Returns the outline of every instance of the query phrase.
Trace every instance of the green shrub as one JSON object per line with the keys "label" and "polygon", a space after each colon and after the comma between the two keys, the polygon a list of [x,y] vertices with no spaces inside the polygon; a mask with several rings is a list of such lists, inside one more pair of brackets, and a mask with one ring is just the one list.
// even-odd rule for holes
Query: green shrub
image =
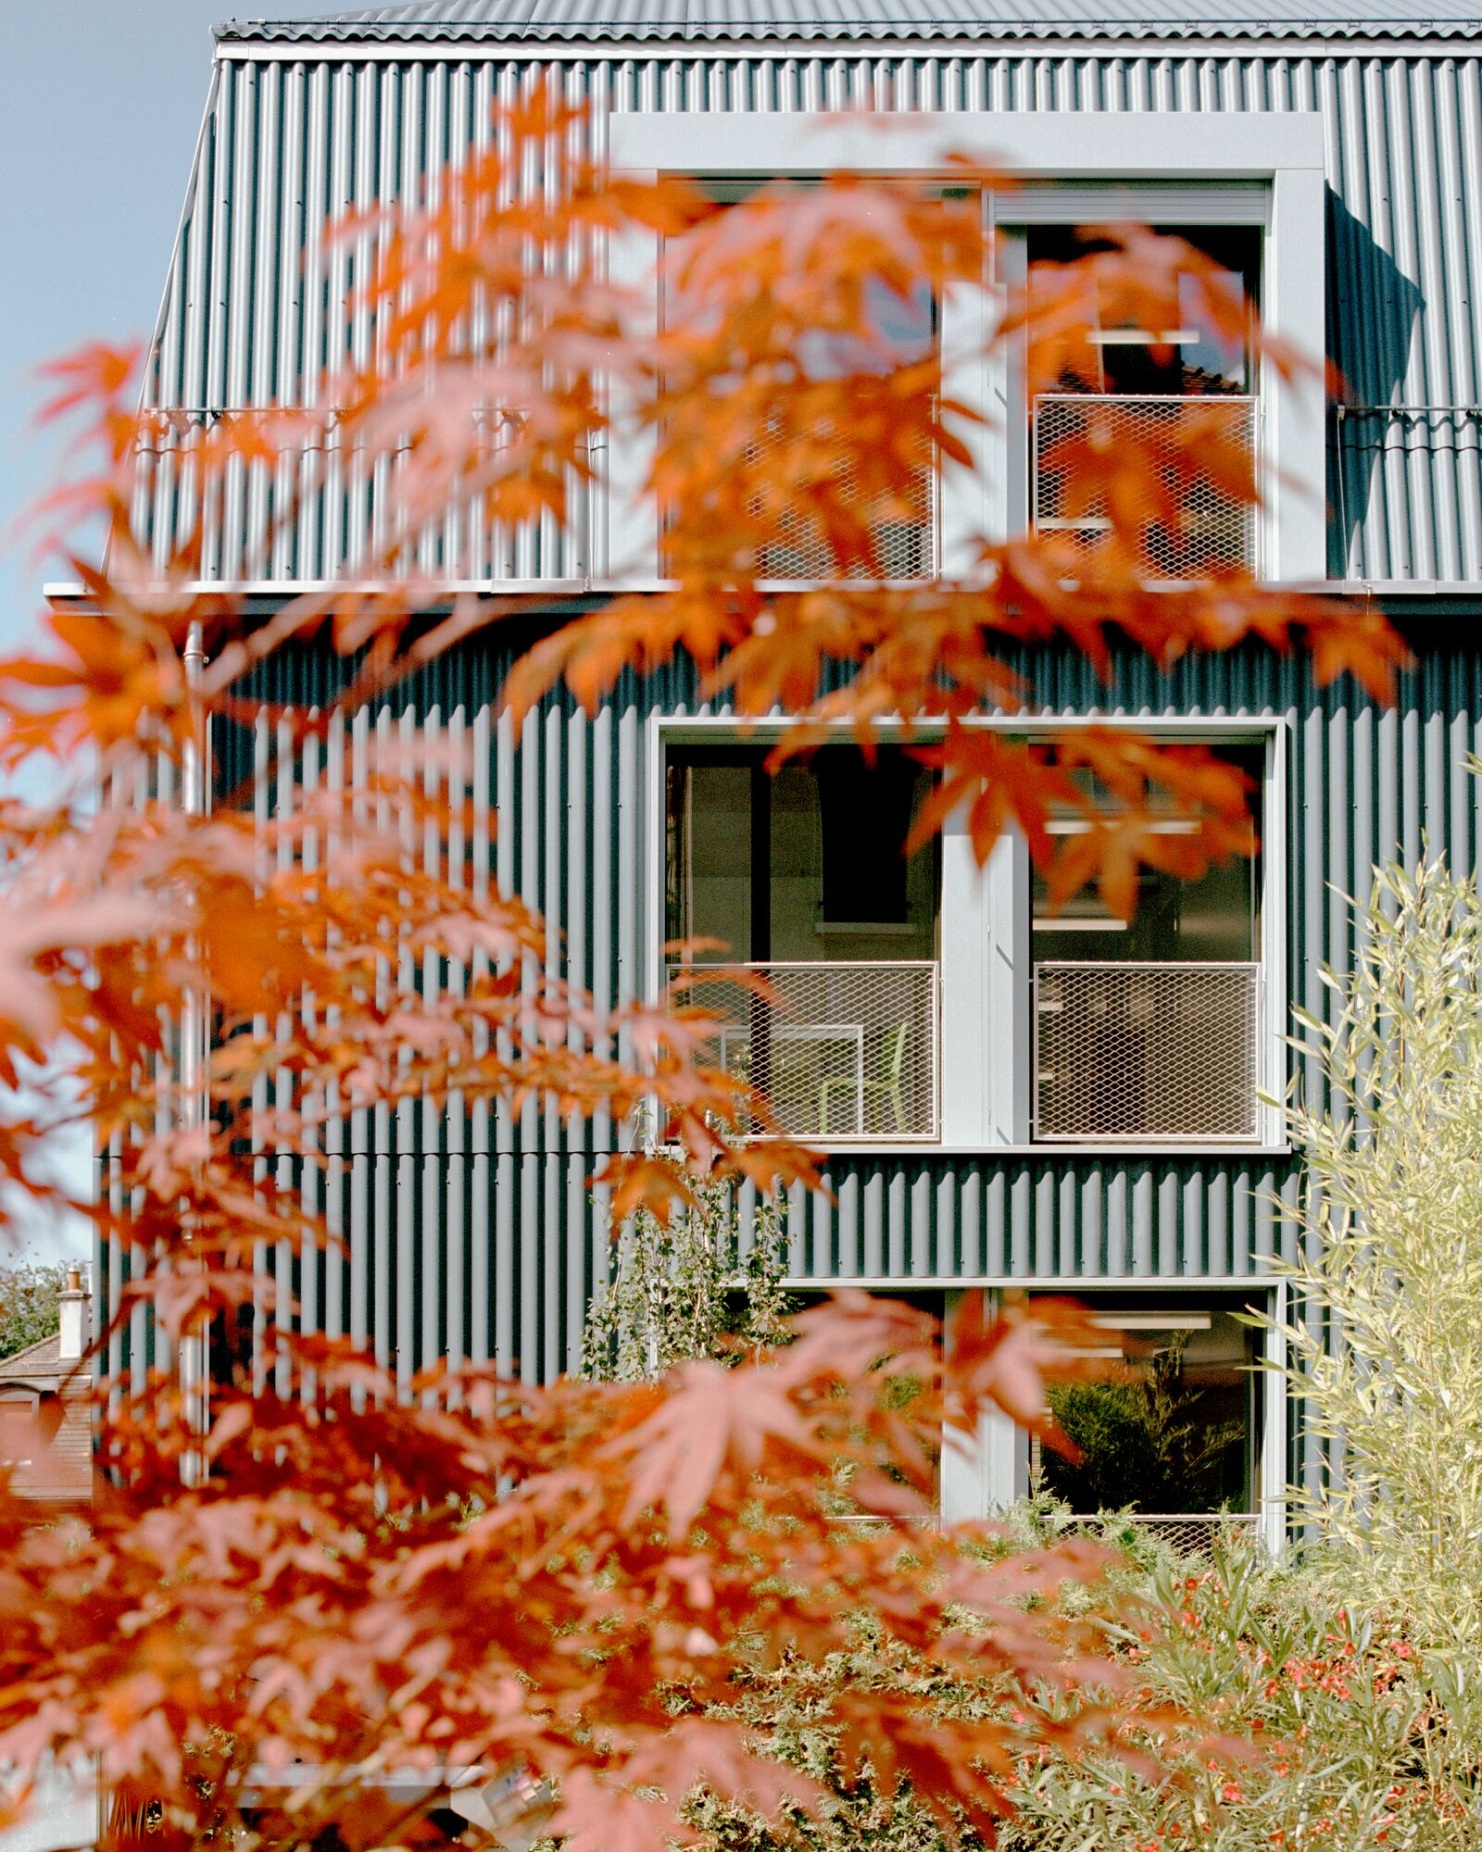
{"label": "green shrub", "polygon": [[[1020,1813],[1005,1832],[1002,1852],[1172,1852],[1173,1848],[1209,1848],[1211,1852],[1270,1852],[1270,1848],[1403,1848],[1405,1852],[1461,1852],[1482,1845],[1482,1796],[1477,1781],[1482,1692],[1455,1660],[1423,1653],[1404,1629],[1378,1611],[1336,1606],[1298,1572],[1279,1571],[1261,1561],[1251,1540],[1232,1527],[1215,1546],[1211,1561],[1160,1567],[1148,1589],[1164,1611],[1157,1625],[1123,1631],[1123,1646],[1139,1680],[1134,1702],[1122,1708],[1125,1740],[1157,1750],[1164,1771],[1148,1778],[1108,1755],[1074,1763],[1049,1759],[1024,1771]],[[1170,1724],[1173,1709],[1195,1722]]]}
{"label": "green shrub", "polygon": [[[1067,1598],[1093,1604],[1120,1647],[1133,1687],[1111,1699],[1117,1749],[1149,1752],[1143,1769],[1112,1748],[1076,1759],[1043,1753],[1023,1761],[1012,1779],[1017,1810],[1002,1826],[999,1852],[1353,1852],[1377,1846],[1400,1852],[1475,1852],[1482,1842],[1479,1758],[1482,1688],[1463,1658],[1425,1653],[1382,1613],[1336,1606],[1298,1572],[1264,1562],[1247,1531],[1232,1524],[1205,1559],[1183,1560],[1139,1535],[1130,1558],[1093,1594],[1067,1586]],[[1070,1703],[1096,1704],[1108,1694],[1081,1690],[1073,1700],[1010,1689],[988,1671],[975,1689],[934,1679],[930,1663],[885,1655],[862,1633],[857,1650],[816,1669],[783,1663],[738,1687],[737,1706],[783,1761],[834,1787],[834,1797],[820,1822],[787,1811],[771,1820],[698,1794],[689,1813],[712,1852],[859,1852],[947,1852],[946,1841],[910,1793],[882,1796],[866,1776],[851,1792],[841,1781],[837,1703],[852,1688],[909,1680],[932,1691],[946,1711],[962,1705],[1063,1715]],[[1042,1501],[1011,1515],[1012,1541],[1052,1540],[1069,1516]],[[1104,1531],[1115,1542],[1123,1526],[1111,1518]]]}
{"label": "green shrub", "polygon": [[582,1373],[591,1380],[634,1381],[658,1376],[677,1363],[700,1359],[736,1359],[783,1341],[791,1300],[782,1285],[787,1259],[786,1233],[777,1207],[762,1201],[753,1213],[750,1245],[744,1244],[731,1183],[701,1184],[692,1205],[676,1214],[667,1225],[645,1210],[626,1223],[614,1241],[612,1277],[589,1305],[583,1336]]}
{"label": "green shrub", "polygon": [[1224,1493],[1226,1456],[1245,1442],[1244,1422],[1204,1420],[1205,1392],[1187,1386],[1182,1371],[1187,1337],[1177,1333],[1161,1344],[1141,1367],[1131,1368],[1109,1381],[1064,1385],[1050,1389],[1048,1399],[1059,1426],[1080,1451],[1079,1461],[1046,1450],[1041,1472],[1047,1491],[1077,1512],[1113,1511],[1128,1506],[1147,1512],[1213,1511],[1220,1507]]}
{"label": "green shrub", "polygon": [[1305,1431],[1325,1445],[1330,1472],[1293,1490],[1294,1514],[1306,1528],[1311,1573],[1325,1573],[1329,1590],[1355,1591],[1401,1615],[1419,1640],[1473,1654],[1482,1646],[1482,1054],[1482,904],[1475,886],[1430,860],[1409,875],[1396,868],[1380,870],[1371,903],[1358,911],[1352,977],[1333,979],[1331,1021],[1300,1020],[1329,1095],[1294,1106],[1289,1115],[1293,1141],[1306,1152],[1306,1185],[1296,1214],[1300,1260],[1286,1268],[1294,1310],[1282,1328],[1289,1351],[1288,1375]]}

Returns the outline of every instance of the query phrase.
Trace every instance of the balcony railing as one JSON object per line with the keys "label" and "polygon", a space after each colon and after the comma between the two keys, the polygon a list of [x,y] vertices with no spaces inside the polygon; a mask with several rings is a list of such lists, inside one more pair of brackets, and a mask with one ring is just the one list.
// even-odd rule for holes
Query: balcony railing
{"label": "balcony railing", "polygon": [[1133,443],[1145,447],[1166,443],[1216,444],[1225,451],[1220,472],[1177,482],[1181,517],[1175,527],[1150,519],[1140,536],[1144,564],[1151,579],[1192,580],[1256,566],[1256,523],[1253,503],[1231,496],[1226,486],[1231,462],[1246,459],[1254,486],[1257,438],[1257,399],[1247,396],[1139,397],[1082,393],[1038,395],[1033,404],[1032,512],[1035,532],[1068,534],[1089,565],[1113,526],[1104,506],[1077,507],[1071,495],[1077,453],[1086,448],[1109,456]]}
{"label": "balcony railing", "polygon": [[723,1021],[714,1038],[719,1062],[769,1097],[780,1133],[835,1143],[907,1140],[927,1142],[938,1138],[938,965],[933,961],[889,961],[866,963],[763,963],[738,967],[765,980],[769,996],[721,979],[699,981],[687,995]]}
{"label": "balcony railing", "polygon": [[1260,968],[1252,963],[1077,963],[1050,961],[1035,966],[1035,1137],[1047,1142],[1138,1141],[1252,1141],[1257,1134],[1260,1014]]}
{"label": "balcony railing", "polygon": [[[1127,1515],[1127,1522],[1168,1546],[1177,1556],[1209,1558],[1216,1542],[1222,1536],[1232,1541],[1239,1533],[1254,1531],[1260,1522],[1259,1514],[1244,1512],[1169,1514],[1147,1514],[1136,1512]],[[1089,1517],[1082,1520],[1087,1531],[1098,1536],[1105,1530],[1104,1521]]]}
{"label": "balcony railing", "polygon": [[[937,475],[933,459],[925,458],[913,473],[903,495],[904,505],[870,523],[871,543],[878,577],[888,580],[925,580],[936,573]],[[759,563],[760,577],[771,580],[816,582],[841,577],[841,565],[821,525],[804,512],[789,509],[778,518],[775,538],[766,545]],[[840,468],[836,491],[842,502],[859,501],[851,471],[845,463]],[[750,461],[763,465],[777,441],[766,437],[752,445]],[[852,566],[843,576],[854,578],[864,576],[860,566]]]}

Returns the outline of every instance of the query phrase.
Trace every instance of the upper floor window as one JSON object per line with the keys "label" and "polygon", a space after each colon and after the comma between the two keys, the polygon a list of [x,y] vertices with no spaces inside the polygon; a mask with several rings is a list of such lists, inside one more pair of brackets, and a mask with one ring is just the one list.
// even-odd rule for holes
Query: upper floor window
{"label": "upper floor window", "polygon": [[[938,558],[938,494],[936,458],[925,450],[896,494],[863,507],[867,544],[856,558],[840,558],[822,522],[807,513],[810,488],[818,482],[846,508],[858,507],[863,493],[846,444],[830,436],[826,420],[814,438],[785,430],[780,418],[769,426],[763,421],[747,451],[744,466],[763,483],[788,483],[792,489],[755,564],[759,578],[784,584],[873,577],[891,581],[925,580],[936,575]],[[855,330],[808,328],[799,333],[789,357],[803,386],[849,379],[857,383],[862,397],[937,355],[940,338],[939,303],[925,280],[906,297],[874,279],[866,286],[862,324]],[[661,315],[666,326],[673,327],[687,314],[679,278],[684,239],[667,242],[662,270]],[[709,189],[721,204],[732,205],[756,190],[758,182],[714,183]],[[799,443],[801,457],[786,457],[788,443]],[[764,507],[765,488],[759,488],[754,514]]]}
{"label": "upper floor window", "polygon": [[[1210,470],[1177,481],[1178,520],[1151,518],[1140,536],[1143,567],[1152,579],[1188,580],[1257,566],[1256,511],[1247,497],[1231,492],[1232,475],[1245,474],[1255,483],[1260,430],[1252,340],[1260,301],[1262,232],[1255,226],[1159,225],[1156,230],[1181,237],[1212,266],[1198,288],[1192,277],[1183,278],[1176,326],[1160,328],[1100,324],[1087,330],[1087,361],[1060,381],[1057,390],[1038,394],[1030,410],[1032,516],[1037,532],[1064,534],[1090,562],[1112,529],[1103,504],[1082,505],[1073,488],[1077,456],[1135,442],[1155,453],[1160,443],[1210,445]],[[1097,241],[1068,225],[1031,227],[1026,238],[1029,266],[1059,264],[1097,250]],[[1207,309],[1222,297],[1228,310],[1217,327]]]}
{"label": "upper floor window", "polygon": [[[1226,297],[1246,326],[1243,340],[1210,325],[1191,277],[1182,280],[1180,311],[1175,327],[1162,330],[1103,325],[1090,330],[1093,367],[1064,381],[1067,390],[1136,397],[1237,396],[1253,392],[1252,337],[1260,304],[1262,231],[1254,226],[1160,225],[1153,228],[1161,235],[1176,236],[1199,252],[1212,266],[1207,288]],[[1110,246],[1074,226],[1046,225],[1029,227],[1027,238],[1028,265],[1066,263]]]}

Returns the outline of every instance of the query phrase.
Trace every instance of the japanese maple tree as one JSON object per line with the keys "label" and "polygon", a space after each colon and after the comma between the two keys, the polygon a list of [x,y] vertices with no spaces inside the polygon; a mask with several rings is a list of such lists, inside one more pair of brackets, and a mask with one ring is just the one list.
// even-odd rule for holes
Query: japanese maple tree
{"label": "japanese maple tree", "polygon": [[[475,597],[418,568],[420,536],[452,507],[488,523],[573,522],[606,453],[643,457],[643,480],[616,485],[655,511],[665,582],[612,594],[528,649],[503,693],[518,714],[562,680],[589,706],[625,671],[692,658],[707,696],[798,717],[788,751],[844,726],[868,748],[881,718],[904,719],[939,775],[922,830],[966,804],[979,855],[1016,823],[1061,896],[1092,880],[1125,912],[1141,861],[1187,876],[1253,845],[1241,775],[1203,751],[1086,727],[1056,744],[974,729],[973,714],[1031,700],[1009,661],[1024,646],[1064,640],[1103,666],[1114,635],[1161,663],[1256,636],[1383,692],[1402,651],[1378,617],[1223,571],[1149,589],[1148,529],[1178,530],[1195,479],[1252,502],[1251,463],[1217,419],[1173,421],[1109,452],[1092,426],[1061,457],[1071,514],[1095,509],[1107,532],[1090,560],[1063,537],[982,538],[956,577],[892,581],[879,535],[918,506],[923,468],[981,469],[983,427],[947,390],[939,342],[901,343],[882,307],[989,289],[992,251],[979,189],[1003,180],[964,155],[930,185],[838,175],[719,206],[693,185],[616,177],[587,159],[582,117],[540,91],[497,117],[482,153],[439,181],[437,203],[326,228],[375,251],[358,303],[362,358],[276,405],[194,427],[138,403],[137,355],[98,347],[56,365],[54,415],[78,418],[88,461],[45,512],[85,603],[53,610],[37,652],[0,664],[0,762],[60,761],[58,801],[0,810],[0,1071],[32,1104],[0,1128],[0,1175],[45,1199],[35,1159],[59,1123],[85,1115],[110,1166],[110,1190],[80,1210],[139,1257],[119,1317],[146,1306],[158,1367],[98,1395],[103,1490],[87,1518],[52,1528],[0,1493],[0,1763],[23,1780],[49,1756],[96,1763],[119,1796],[115,1837],[146,1811],[162,1845],[230,1829],[250,1792],[293,1763],[317,1772],[291,1818],[257,1828],[303,1839],[331,1820],[356,1845],[395,1840],[378,1775],[477,1767],[576,1852],[647,1852],[684,1833],[675,1808],[696,1783],[749,1806],[810,1802],[809,1782],[767,1757],[724,1703],[738,1668],[845,1651],[862,1619],[952,1676],[999,1683],[1005,1704],[945,1715],[922,1683],[837,1692],[843,1774],[912,1785],[945,1825],[991,1830],[1015,1756],[1039,1740],[1115,1735],[1115,1667],[1040,1594],[1099,1565],[1085,1545],[989,1563],[928,1522],[942,1421],[974,1426],[986,1402],[1038,1424],[1043,1380],[1087,1335],[1070,1307],[984,1328],[970,1302],[948,1348],[918,1313],[853,1294],[804,1316],[789,1347],[733,1370],[692,1362],[659,1383],[519,1385],[458,1360],[409,1391],[364,1351],[269,1319],[233,1376],[201,1368],[210,1323],[252,1300],[261,1244],[333,1245],[315,1193],[279,1187],[265,1154],[320,1166],[327,1122],[352,1109],[453,1096],[627,1117],[646,1102],[664,1139],[606,1166],[613,1215],[669,1212],[695,1176],[816,1182],[809,1153],[770,1137],[766,1101],[714,1061],[713,1020],[683,993],[606,1012],[557,978],[541,920],[470,861],[464,761],[371,750],[353,790],[319,784],[289,818],[257,818],[228,791],[209,805],[209,720],[246,711],[252,670],[285,646],[316,639],[342,655],[344,712],[481,630],[542,612],[540,596]],[[1092,324],[1176,328],[1192,300],[1215,329],[1247,328],[1206,258],[1181,242],[1123,229],[993,301],[989,342],[1021,344],[1031,390],[1088,375]],[[261,561],[295,518],[302,456],[330,439],[352,482],[378,498],[354,579],[254,612],[204,571],[223,493],[262,490]],[[138,486],[167,454],[178,475],[178,530],[141,531]],[[837,569],[809,586],[769,583],[780,537],[806,535]],[[634,233],[662,247],[664,317],[654,326],[655,277],[617,281],[607,255]],[[331,725],[332,706],[292,720],[297,750]],[[1079,1681],[1110,1701],[1061,1710],[1054,1694]],[[1052,839],[1052,807],[1079,810],[1089,828]]]}

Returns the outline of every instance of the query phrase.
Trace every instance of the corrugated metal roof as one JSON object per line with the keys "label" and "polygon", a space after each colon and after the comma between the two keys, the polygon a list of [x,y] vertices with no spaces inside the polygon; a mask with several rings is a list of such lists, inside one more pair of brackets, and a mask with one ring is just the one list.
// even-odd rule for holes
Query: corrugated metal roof
{"label": "corrugated metal roof", "polygon": [[1223,0],[1142,0],[1092,13],[1084,0],[406,0],[400,4],[346,11],[314,20],[232,22],[216,29],[223,43],[275,41],[329,42],[502,41],[809,39],[967,39],[1033,36],[1063,38],[1471,36],[1482,33],[1478,0],[1385,0],[1355,7],[1354,0],[1258,0],[1245,12]]}

